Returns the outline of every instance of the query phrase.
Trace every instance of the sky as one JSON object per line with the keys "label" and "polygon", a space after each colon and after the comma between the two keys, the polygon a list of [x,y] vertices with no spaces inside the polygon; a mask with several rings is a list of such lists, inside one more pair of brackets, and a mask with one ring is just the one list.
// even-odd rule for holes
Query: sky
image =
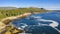
{"label": "sky", "polygon": [[0,7],[33,7],[44,8],[50,10],[60,10],[60,0],[0,0]]}

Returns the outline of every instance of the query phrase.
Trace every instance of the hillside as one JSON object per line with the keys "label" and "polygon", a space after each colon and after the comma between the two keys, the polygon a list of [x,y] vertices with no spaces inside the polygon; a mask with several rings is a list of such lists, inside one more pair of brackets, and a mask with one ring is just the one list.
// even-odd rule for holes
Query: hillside
{"label": "hillside", "polygon": [[3,17],[4,18],[12,16],[20,15],[20,14],[32,12],[32,13],[35,12],[41,12],[39,13],[43,12],[46,12],[47,10],[40,8],[18,8],[9,10],[5,10],[7,9],[6,6],[4,10],[0,9],[0,21]]}
{"label": "hillside", "polygon": [[0,10],[5,10],[16,9],[16,7],[0,7]]}

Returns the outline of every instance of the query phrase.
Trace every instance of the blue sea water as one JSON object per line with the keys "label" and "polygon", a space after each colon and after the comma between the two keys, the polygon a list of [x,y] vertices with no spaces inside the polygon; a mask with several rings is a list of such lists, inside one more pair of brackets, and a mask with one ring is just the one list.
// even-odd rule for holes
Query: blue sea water
{"label": "blue sea water", "polygon": [[[38,13],[38,14],[32,14],[26,17],[26,18],[20,18],[12,21],[12,24],[18,28],[20,28],[23,29],[25,31],[25,33],[32,33],[32,34],[60,34],[60,32],[59,31],[60,31],[60,12],[59,11],[54,11],[54,12]],[[54,26],[54,27],[50,26],[51,23],[52,23],[52,21],[54,21],[57,22],[58,24],[56,27]],[[57,29],[59,29],[57,30]],[[53,24],[54,25],[54,24]],[[59,31],[58,30],[59,30]]]}

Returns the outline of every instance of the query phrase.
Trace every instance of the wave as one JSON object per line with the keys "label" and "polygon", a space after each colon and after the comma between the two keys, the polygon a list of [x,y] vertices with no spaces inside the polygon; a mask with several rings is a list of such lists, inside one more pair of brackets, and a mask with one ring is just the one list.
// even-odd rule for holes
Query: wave
{"label": "wave", "polygon": [[[48,22],[52,22],[52,23],[48,25],[49,24],[41,24],[44,26],[49,26],[53,28],[59,32],[60,32],[60,30],[55,27],[58,27],[59,23],[56,21],[50,20],[42,19],[38,19],[38,21]],[[39,25],[40,25],[40,24],[39,23]]]}

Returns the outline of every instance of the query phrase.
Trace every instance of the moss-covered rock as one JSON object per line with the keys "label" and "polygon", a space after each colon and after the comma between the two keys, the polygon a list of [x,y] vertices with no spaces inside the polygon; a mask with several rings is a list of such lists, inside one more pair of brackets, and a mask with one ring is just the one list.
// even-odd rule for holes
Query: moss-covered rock
{"label": "moss-covered rock", "polygon": [[23,32],[23,30],[20,30],[12,26],[7,26],[4,31],[0,33],[1,34],[18,34]]}

